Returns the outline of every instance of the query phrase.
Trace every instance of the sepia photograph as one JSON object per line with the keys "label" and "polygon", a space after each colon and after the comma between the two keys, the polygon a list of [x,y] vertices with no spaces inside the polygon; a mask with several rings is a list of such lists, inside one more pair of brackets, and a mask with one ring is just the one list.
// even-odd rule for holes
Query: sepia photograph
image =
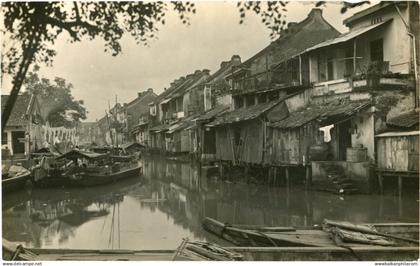
{"label": "sepia photograph", "polygon": [[362,265],[419,266],[419,120],[420,14],[419,1],[189,1],[1,1],[0,24],[1,56],[1,204],[2,266],[59,265],[66,261],[78,261],[97,266],[108,260],[120,266],[135,260],[140,263],[160,262],[169,265],[177,261],[253,262],[258,264],[264,261],[318,265],[330,262],[346,265],[350,262]]}

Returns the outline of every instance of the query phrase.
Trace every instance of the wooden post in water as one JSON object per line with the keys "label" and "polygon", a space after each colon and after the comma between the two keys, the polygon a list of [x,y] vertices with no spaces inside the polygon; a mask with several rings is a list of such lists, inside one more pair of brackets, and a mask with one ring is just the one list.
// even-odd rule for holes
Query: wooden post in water
{"label": "wooden post in water", "polygon": [[289,167],[286,166],[285,169],[286,186],[288,188],[290,188],[290,178],[289,171]]}
{"label": "wooden post in water", "polygon": [[277,167],[275,166],[273,170],[273,185],[276,186],[277,184]]}
{"label": "wooden post in water", "polygon": [[273,178],[273,174],[271,173],[273,173],[272,168],[270,165],[268,168],[267,183],[267,185],[271,185],[272,183]]}
{"label": "wooden post in water", "polygon": [[378,175],[378,179],[380,194],[383,194],[384,190],[383,183],[383,177],[382,173],[379,172]]}
{"label": "wooden post in water", "polygon": [[249,183],[250,182],[249,173],[249,168],[248,164],[245,164],[244,169],[244,175],[246,179],[246,183]]}
{"label": "wooden post in water", "polygon": [[222,161],[219,161],[219,175],[221,180],[225,179],[224,178],[224,170]]}
{"label": "wooden post in water", "polygon": [[312,184],[311,167],[312,166],[308,165],[304,168],[306,168],[306,176],[305,189],[308,190],[309,190]]}
{"label": "wooden post in water", "polygon": [[403,178],[402,176],[398,176],[398,196],[401,197],[402,195]]}

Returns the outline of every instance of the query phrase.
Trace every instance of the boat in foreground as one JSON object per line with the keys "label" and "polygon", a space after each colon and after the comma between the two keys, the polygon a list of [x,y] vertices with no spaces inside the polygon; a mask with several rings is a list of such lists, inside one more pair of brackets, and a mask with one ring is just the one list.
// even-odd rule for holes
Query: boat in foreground
{"label": "boat in foreground", "polygon": [[31,174],[30,171],[23,167],[18,165],[12,165],[7,171],[7,173],[2,173],[2,189],[3,193],[6,193],[22,189],[26,184],[29,179]]}
{"label": "boat in foreground", "polygon": [[[180,252],[180,249],[174,250],[115,250],[85,249],[51,249],[25,248],[21,245],[11,243],[3,239],[3,259],[10,261],[18,260],[31,261],[61,261],[65,260],[78,261],[86,261],[90,260],[99,261],[166,261],[190,261],[219,260],[272,261],[409,261],[418,260],[418,247],[386,247],[382,246],[354,247],[350,248],[340,247],[222,247],[229,254],[240,254],[240,257],[236,256],[236,258],[225,254],[215,253],[213,247],[209,251],[203,248],[202,244],[192,244],[193,248],[189,248]],[[205,243],[210,246],[215,246],[219,249],[217,245]]]}

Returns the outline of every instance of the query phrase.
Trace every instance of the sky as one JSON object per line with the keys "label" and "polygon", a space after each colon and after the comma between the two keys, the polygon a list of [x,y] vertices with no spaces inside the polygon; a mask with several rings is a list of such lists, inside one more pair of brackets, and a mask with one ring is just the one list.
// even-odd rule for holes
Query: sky
{"label": "sky", "polygon": [[[74,85],[72,93],[75,98],[83,100],[88,112],[86,121],[94,121],[104,116],[109,100],[113,105],[116,99],[120,102],[129,102],[135,98],[139,92],[152,88],[159,95],[173,80],[193,72],[198,69],[210,69],[212,74],[217,71],[222,61],[226,61],[236,54],[244,61],[265,47],[272,41],[269,36],[270,31],[264,26],[259,17],[250,13],[246,16],[244,24],[239,24],[239,13],[234,2],[220,2],[196,2],[196,14],[192,15],[189,26],[182,24],[175,13],[169,12],[166,18],[166,24],[159,27],[158,38],[150,42],[148,46],[138,44],[128,35],[121,40],[122,53],[116,57],[104,52],[104,42],[99,39],[91,41],[86,40],[76,43],[70,43],[64,34],[56,42],[54,48],[57,52],[51,67],[40,65],[40,75],[47,78],[62,77]],[[342,23],[343,19],[358,11],[368,7],[356,8],[343,15],[339,14],[341,6],[338,2],[329,2],[322,8],[324,18],[340,32],[344,32],[348,30]],[[286,21],[291,22],[298,22],[304,19],[315,5],[311,2],[292,2],[287,6]],[[11,86],[11,77],[5,76],[2,81],[2,94],[9,94]]]}

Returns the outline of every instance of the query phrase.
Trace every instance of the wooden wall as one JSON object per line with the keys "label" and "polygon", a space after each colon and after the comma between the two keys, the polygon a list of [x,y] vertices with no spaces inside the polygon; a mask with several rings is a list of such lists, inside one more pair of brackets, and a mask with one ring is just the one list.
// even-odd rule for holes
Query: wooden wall
{"label": "wooden wall", "polygon": [[182,130],[177,132],[175,132],[180,134],[180,152],[190,152],[191,147],[190,134],[189,130]]}
{"label": "wooden wall", "polygon": [[409,136],[377,137],[377,162],[378,168],[382,169],[386,169],[398,171],[414,171],[419,172],[419,135],[413,135]]}
{"label": "wooden wall", "polygon": [[216,135],[216,159],[226,161],[233,161],[233,143],[230,130],[228,126],[224,126],[220,127],[216,127],[215,129]]}
{"label": "wooden wall", "polygon": [[[257,119],[252,120],[240,123],[236,123],[232,125],[228,125],[216,128],[216,159],[231,161],[235,164],[242,163],[246,163],[259,164],[263,162],[264,146],[264,134],[265,126],[263,122]],[[238,145],[235,141],[235,131],[239,131],[239,140]]]}
{"label": "wooden wall", "polygon": [[241,134],[242,146],[238,148],[238,156],[240,161],[243,162],[255,164],[259,164],[262,163],[264,150],[264,135],[265,125],[261,120],[255,119],[241,124]]}
{"label": "wooden wall", "polygon": [[268,145],[269,147],[266,162],[272,165],[300,165],[304,163],[303,157],[305,156],[305,161],[308,162],[309,154],[309,146],[322,142],[323,138],[322,132],[319,131],[319,126],[315,121],[298,128],[284,129],[270,128],[270,136]]}

